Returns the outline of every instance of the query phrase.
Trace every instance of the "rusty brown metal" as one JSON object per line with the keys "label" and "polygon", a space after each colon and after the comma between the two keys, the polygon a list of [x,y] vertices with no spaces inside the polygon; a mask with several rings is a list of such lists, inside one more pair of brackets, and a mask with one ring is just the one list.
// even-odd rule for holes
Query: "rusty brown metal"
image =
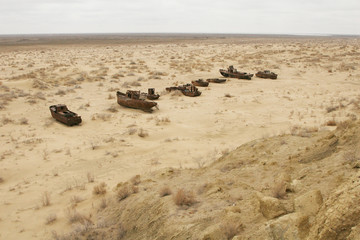
{"label": "rusty brown metal", "polygon": [[210,78],[206,80],[207,82],[216,83],[222,83],[226,82],[226,79],[214,78]]}
{"label": "rusty brown metal", "polygon": [[143,98],[141,96],[140,91],[135,91],[129,90],[125,93],[123,93],[119,91],[117,91],[117,103],[122,106],[130,108],[139,109],[140,109],[146,112],[150,112],[154,111],[150,108],[158,106],[157,105],[157,103],[152,101],[147,101]]}
{"label": "rusty brown metal", "polygon": [[209,82],[205,81],[202,79],[197,79],[199,80],[192,81],[192,84],[195,86],[203,87],[207,87],[209,84]]}
{"label": "rusty brown metal", "polygon": [[178,90],[182,92],[185,96],[193,97],[200,96],[201,94],[201,93],[194,85],[190,84],[184,84],[186,85],[179,86],[167,87],[166,90],[167,91],[169,92]]}
{"label": "rusty brown metal", "polygon": [[155,93],[155,89],[153,88],[149,88],[148,91],[147,95],[146,93],[143,95],[146,95],[146,98],[150,100],[155,100],[159,99],[160,95]]}
{"label": "rusty brown metal", "polygon": [[231,64],[226,71],[225,69],[220,69],[219,72],[220,72],[222,76],[232,78],[246,79],[251,80],[254,74],[252,74],[244,72],[238,72]]}
{"label": "rusty brown metal", "polygon": [[277,79],[277,77],[278,75],[273,72],[272,72],[268,70],[263,70],[265,71],[260,71],[256,73],[256,77],[262,78]]}
{"label": "rusty brown metal", "polygon": [[79,124],[82,122],[81,116],[69,110],[65,104],[58,104],[56,105],[52,105],[49,107],[52,117],[58,121],[63,123],[69,126],[71,126]]}

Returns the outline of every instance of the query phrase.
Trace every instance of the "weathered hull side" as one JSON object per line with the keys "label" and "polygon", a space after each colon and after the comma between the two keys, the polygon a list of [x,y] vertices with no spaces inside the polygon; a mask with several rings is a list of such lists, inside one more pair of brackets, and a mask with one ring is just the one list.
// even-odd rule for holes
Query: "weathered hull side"
{"label": "weathered hull side", "polygon": [[157,103],[155,102],[151,102],[139,99],[133,99],[129,98],[126,96],[118,92],[117,95],[117,103],[122,106],[130,108],[139,109],[140,109],[147,112],[151,112],[152,110],[151,108],[157,105]]}
{"label": "weathered hull side", "polygon": [[251,79],[253,76],[253,74],[242,73],[240,72],[235,73],[231,73],[225,70],[219,70],[222,76],[229,78],[233,78],[244,79],[251,80]]}
{"label": "weathered hull side", "polygon": [[58,113],[56,113],[50,110],[52,117],[58,121],[65,124],[69,126],[77,125],[81,123],[82,121],[81,117],[79,116],[73,116],[67,117]]}

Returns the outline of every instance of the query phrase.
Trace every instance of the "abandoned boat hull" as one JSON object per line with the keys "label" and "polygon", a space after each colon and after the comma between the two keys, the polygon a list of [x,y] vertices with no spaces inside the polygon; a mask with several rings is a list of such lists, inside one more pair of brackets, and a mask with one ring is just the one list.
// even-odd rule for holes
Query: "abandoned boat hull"
{"label": "abandoned boat hull", "polygon": [[251,74],[243,72],[230,72],[226,70],[222,69],[219,70],[219,71],[222,76],[229,78],[233,78],[244,79],[251,80],[251,78],[252,78],[254,74]]}
{"label": "abandoned boat hull", "polygon": [[268,72],[262,72],[260,71],[254,75],[256,75],[256,77],[268,79],[277,79],[277,74],[276,74],[272,72],[266,73]]}
{"label": "abandoned boat hull", "polygon": [[226,79],[212,78],[208,79],[207,78],[207,82],[216,83],[222,83],[226,82]]}
{"label": "abandoned boat hull", "polygon": [[156,102],[152,102],[141,99],[132,99],[126,96],[127,95],[118,91],[117,94],[117,103],[122,106],[124,107],[138,109],[148,112],[152,112],[152,110],[151,108],[156,106],[157,104]]}
{"label": "abandoned boat hull", "polygon": [[[49,107],[52,117],[56,120],[69,126],[77,125],[81,123],[82,121],[81,116],[80,116],[73,112],[68,110],[65,105],[53,105]],[[58,111],[59,109],[59,107],[64,107],[67,109],[64,111]]]}

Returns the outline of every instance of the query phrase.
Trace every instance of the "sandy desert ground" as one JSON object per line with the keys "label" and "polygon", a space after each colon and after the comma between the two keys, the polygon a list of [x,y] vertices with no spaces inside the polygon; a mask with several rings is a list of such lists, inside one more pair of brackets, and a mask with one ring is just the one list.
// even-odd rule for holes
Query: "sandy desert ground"
{"label": "sandy desert ground", "polygon": [[[320,133],[335,129],[338,124],[346,120],[356,120],[359,116],[360,91],[360,38],[311,37],[253,38],[220,38],[210,37],[198,39],[172,39],[168,41],[120,41],[67,44],[30,44],[0,45],[0,130],[1,136],[0,157],[0,239],[48,239],[60,234],[72,231],[74,225],[71,219],[75,207],[94,223],[98,222],[99,205],[105,201],[102,194],[93,194],[94,187],[104,182],[109,200],[118,183],[127,181],[137,175],[149,176],[165,169],[201,169],[214,163],[218,158],[227,155],[241,145],[256,140],[288,134],[306,138],[313,133]],[[201,97],[191,98],[175,93],[166,93],[165,87],[188,83],[199,78],[221,77],[218,70],[233,64],[238,70],[254,73],[260,70],[268,69],[279,74],[277,81],[253,77],[252,81],[232,79],[223,84],[210,83],[209,87],[199,89],[202,93]],[[131,89],[144,91],[153,86],[161,96],[158,101],[159,109],[151,113],[119,106],[116,102],[116,91]],[[49,105],[63,103],[71,110],[81,115],[83,122],[78,126],[68,127],[50,118]],[[287,149],[288,155],[295,151],[296,147]]]}

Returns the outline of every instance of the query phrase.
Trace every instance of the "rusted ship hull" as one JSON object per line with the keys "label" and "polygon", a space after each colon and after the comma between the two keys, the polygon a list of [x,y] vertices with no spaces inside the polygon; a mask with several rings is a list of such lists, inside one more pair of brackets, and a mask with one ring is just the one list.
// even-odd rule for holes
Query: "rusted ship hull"
{"label": "rusted ship hull", "polygon": [[251,74],[243,72],[230,72],[226,70],[222,69],[219,70],[222,76],[229,78],[233,78],[244,79],[251,80],[251,78],[252,78],[254,74]]}
{"label": "rusted ship hull", "polygon": [[256,77],[268,79],[277,79],[277,74],[273,73],[269,73],[259,72],[255,74],[256,76]]}
{"label": "rusted ship hull", "polygon": [[186,96],[192,97],[196,97],[201,95],[201,92],[199,91],[191,92],[193,91],[185,90],[180,91]]}
{"label": "rusted ship hull", "polygon": [[127,95],[119,91],[117,91],[117,103],[122,106],[125,107],[143,110],[143,111],[148,112],[152,112],[152,108],[158,105],[156,104],[158,103],[154,102],[146,101],[142,99],[132,99],[128,97],[127,96]]}
{"label": "rusted ship hull", "polygon": [[194,86],[207,87],[209,84],[210,83],[202,80],[195,80],[197,81],[192,81],[192,83]]}
{"label": "rusted ship hull", "polygon": [[52,117],[56,120],[69,126],[77,125],[81,123],[82,121],[81,116],[80,116],[73,112],[66,109],[66,111],[55,111],[58,109],[58,105],[53,105],[49,107]]}
{"label": "rusted ship hull", "polygon": [[212,78],[208,79],[207,78],[207,82],[216,83],[222,83],[226,82],[226,79]]}

